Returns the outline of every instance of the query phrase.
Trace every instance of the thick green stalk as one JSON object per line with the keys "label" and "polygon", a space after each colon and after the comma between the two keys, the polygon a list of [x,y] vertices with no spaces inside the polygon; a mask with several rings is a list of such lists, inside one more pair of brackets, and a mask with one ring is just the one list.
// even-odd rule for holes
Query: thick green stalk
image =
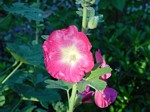
{"label": "thick green stalk", "polygon": [[86,35],[86,33],[87,27],[86,29],[87,25],[87,8],[84,4],[83,6],[83,12],[82,25],[82,33],[83,31]]}
{"label": "thick green stalk", "polygon": [[22,63],[21,61],[18,65],[17,67],[16,65],[16,68],[3,80],[2,83],[3,85],[14,73],[22,64]]}
{"label": "thick green stalk", "polygon": [[69,90],[70,89],[66,90],[67,94],[68,102],[70,98],[69,91]]}
{"label": "thick green stalk", "polygon": [[69,100],[69,112],[73,112],[75,104],[76,93],[77,89],[77,85],[76,82],[73,86],[71,96]]}

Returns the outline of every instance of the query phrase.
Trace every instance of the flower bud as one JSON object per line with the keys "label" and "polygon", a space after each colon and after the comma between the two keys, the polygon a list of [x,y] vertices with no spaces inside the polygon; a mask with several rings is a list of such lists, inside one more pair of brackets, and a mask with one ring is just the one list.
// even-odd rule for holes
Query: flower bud
{"label": "flower bud", "polygon": [[93,29],[97,27],[99,19],[99,17],[97,16],[93,16],[92,18],[91,16],[88,22],[88,27],[89,29]]}

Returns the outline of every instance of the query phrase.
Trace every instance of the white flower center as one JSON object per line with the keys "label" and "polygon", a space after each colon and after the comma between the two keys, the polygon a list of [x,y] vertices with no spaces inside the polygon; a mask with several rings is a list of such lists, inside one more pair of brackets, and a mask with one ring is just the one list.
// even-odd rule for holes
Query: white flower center
{"label": "white flower center", "polygon": [[62,57],[61,58],[63,63],[70,64],[72,66],[74,66],[81,58],[82,57],[80,53],[76,47],[77,46],[72,45],[72,46],[66,48],[62,48],[61,50],[62,54]]}

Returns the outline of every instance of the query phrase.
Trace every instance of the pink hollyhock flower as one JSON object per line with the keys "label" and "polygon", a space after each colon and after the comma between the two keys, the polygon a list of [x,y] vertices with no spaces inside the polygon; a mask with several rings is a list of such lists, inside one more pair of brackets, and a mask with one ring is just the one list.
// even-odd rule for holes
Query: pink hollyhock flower
{"label": "pink hollyhock flower", "polygon": [[83,73],[91,71],[94,65],[94,62],[92,54],[89,50],[93,47],[92,46],[87,37],[83,32],[78,32],[77,28],[74,26],[69,26],[67,29],[57,30],[51,33],[48,39],[48,40],[45,41],[43,45],[44,57],[44,61],[47,69],[51,76],[57,79],[66,80],[64,81],[71,82],[78,82],[86,75]]}
{"label": "pink hollyhock flower", "polygon": [[112,103],[114,102],[117,96],[117,91],[112,88],[107,87],[103,90],[98,91],[96,90],[94,98],[95,102],[98,107],[103,108],[107,107]]}
{"label": "pink hollyhock flower", "polygon": [[[97,50],[95,54],[96,60],[97,63],[102,63],[100,67],[103,68],[108,66],[110,65],[106,64],[106,62],[102,56],[99,48],[98,51]],[[106,73],[108,74],[105,74],[100,77],[101,79],[106,80],[111,76],[111,73]]]}
{"label": "pink hollyhock flower", "polygon": [[93,101],[89,98],[94,95],[94,92],[92,91],[90,91],[90,87],[88,85],[85,90],[82,92],[77,94],[81,97],[83,103],[91,103]]}

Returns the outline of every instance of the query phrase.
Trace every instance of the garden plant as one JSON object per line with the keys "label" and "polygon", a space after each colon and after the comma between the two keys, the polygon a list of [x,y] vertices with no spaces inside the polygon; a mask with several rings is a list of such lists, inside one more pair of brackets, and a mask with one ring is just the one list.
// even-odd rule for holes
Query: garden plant
{"label": "garden plant", "polygon": [[81,0],[14,0],[0,0],[0,62],[0,112],[146,112],[150,111],[150,89],[147,88],[150,86],[150,26],[150,2],[147,0]]}

